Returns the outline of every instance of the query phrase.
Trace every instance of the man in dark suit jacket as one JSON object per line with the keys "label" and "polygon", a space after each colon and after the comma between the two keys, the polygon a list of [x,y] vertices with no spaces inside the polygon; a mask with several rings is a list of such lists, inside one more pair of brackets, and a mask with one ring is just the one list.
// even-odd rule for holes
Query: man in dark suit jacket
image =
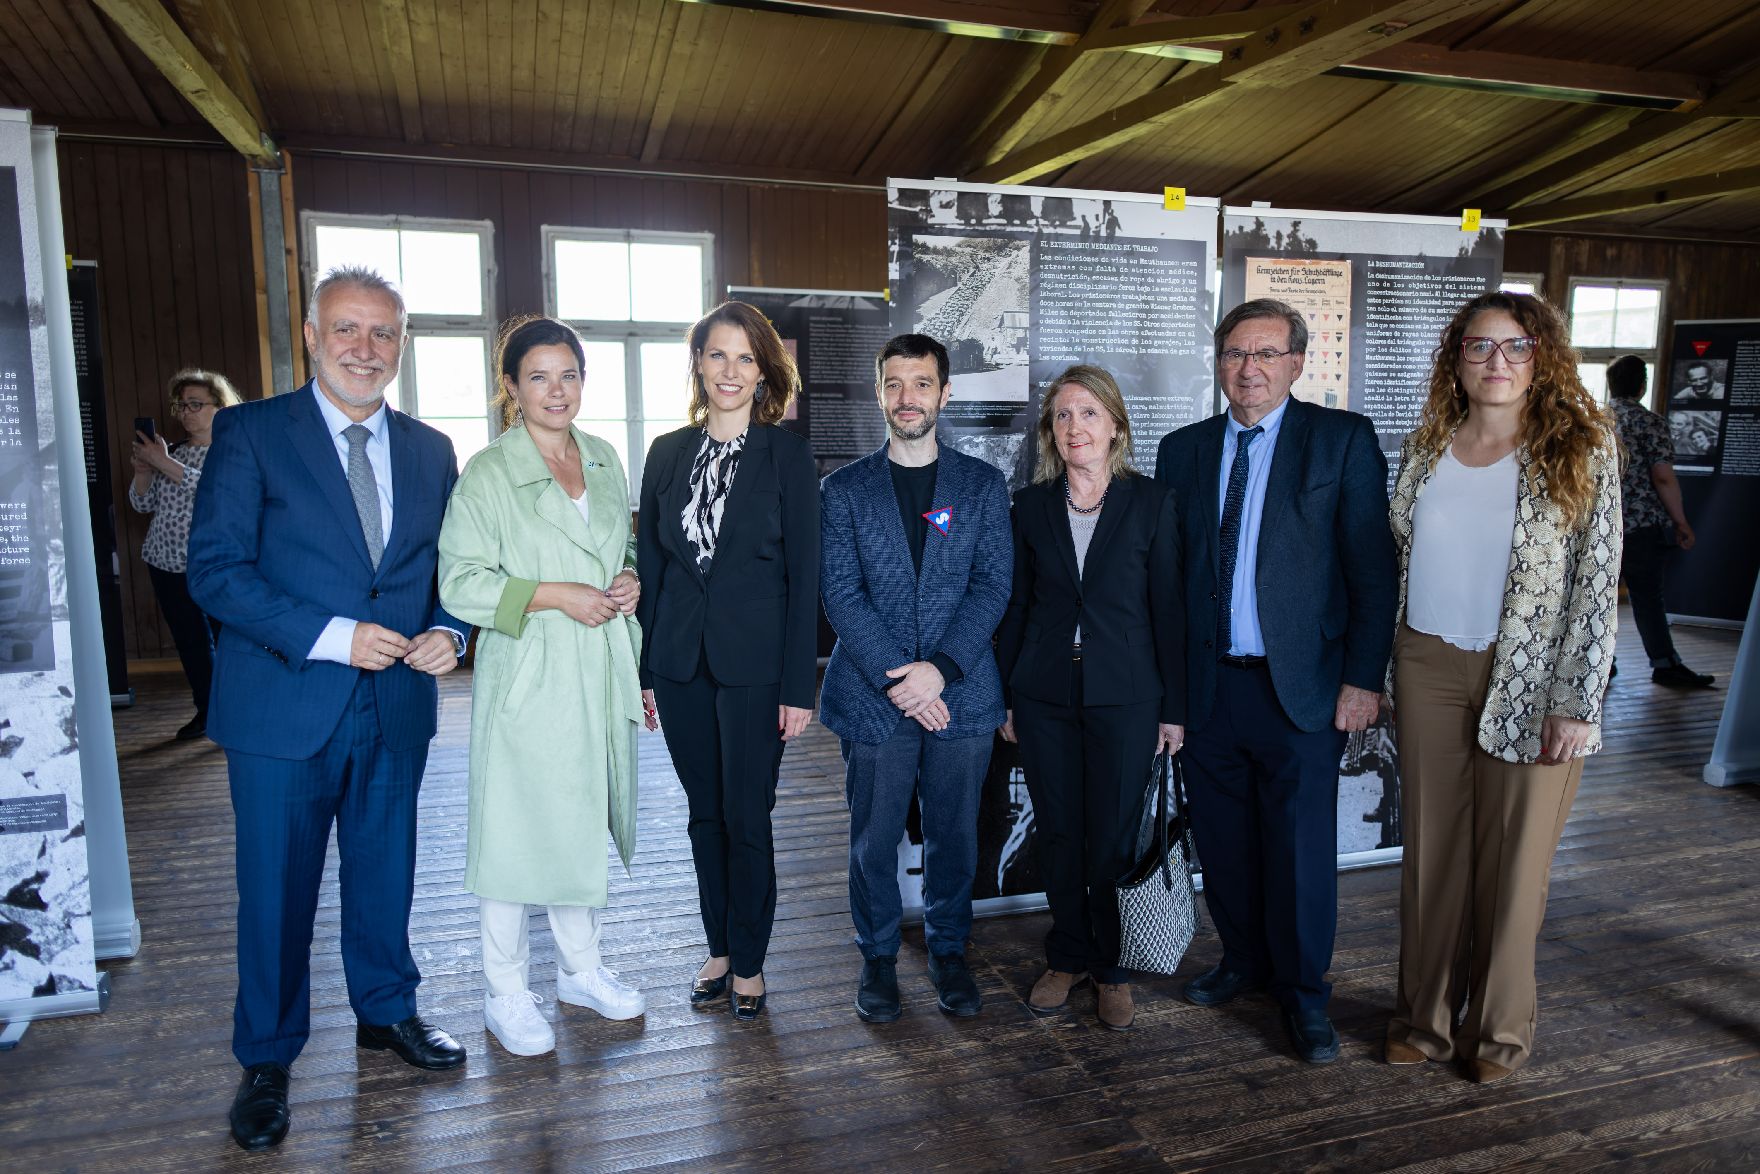
{"label": "man in dark suit jacket", "polygon": [[1218,370],[1230,411],[1170,433],[1160,444],[1156,477],[1176,489],[1182,517],[1187,633],[1188,712],[1184,760],[1190,774],[1193,821],[1208,903],[1223,945],[1222,962],[1184,988],[1189,1001],[1212,1006],[1268,984],[1283,1007],[1286,1027],[1299,1056],[1316,1064],[1336,1059],[1339,1041],[1325,1012],[1335,927],[1338,763],[1348,734],[1374,722],[1391,645],[1397,590],[1395,553],[1387,518],[1386,463],[1370,421],[1362,416],[1293,399],[1289,391],[1302,372],[1308,333],[1302,315],[1284,303],[1267,299],[1245,303],[1226,315],[1215,331]]}
{"label": "man in dark suit jacket", "polygon": [[309,951],[331,823],[337,824],[342,873],[342,954],[360,1047],[391,1050],[417,1067],[441,1069],[464,1063],[464,1048],[416,1015],[415,990],[421,978],[407,943],[416,836],[416,798],[436,720],[437,677],[457,666],[468,628],[439,608],[436,583],[437,537],[457,467],[448,437],[384,405],[383,391],[396,377],[406,334],[403,298],[376,272],[353,268],[333,271],[316,285],[304,333],[317,376],[300,390],[221,412],[196,500],[188,566],[191,594],[221,624],[208,735],[226,749],[236,825],[239,985],[232,1049],[245,1071],[231,1113],[232,1137],[246,1150],[273,1147],[288,1131],[288,1070],[309,1035]]}
{"label": "man in dark suit jacket", "polygon": [[841,738],[851,819],[849,873],[851,912],[864,962],[855,1008],[865,1021],[891,1021],[901,1012],[895,965],[901,937],[896,855],[913,793],[920,797],[924,838],[925,937],[940,1010],[956,1016],[976,1015],[982,1001],[964,959],[977,857],[977,809],[995,733],[1005,714],[992,640],[1009,598],[1012,561],[1008,495],[1002,474],[986,462],[937,445],[935,422],[950,395],[947,350],[929,336],[909,334],[890,339],[876,360],[877,392],[891,434],[887,446],[827,476],[822,485],[821,589],[826,613],[838,635],[821,692],[821,721]]}

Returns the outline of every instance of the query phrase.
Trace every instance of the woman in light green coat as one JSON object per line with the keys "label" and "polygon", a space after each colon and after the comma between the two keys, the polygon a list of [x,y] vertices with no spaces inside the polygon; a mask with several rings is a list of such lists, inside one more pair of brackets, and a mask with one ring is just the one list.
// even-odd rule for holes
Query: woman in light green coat
{"label": "woman in light green coat", "polygon": [[572,328],[546,318],[521,318],[504,325],[496,352],[504,433],[467,464],[450,501],[440,537],[440,596],[449,612],[479,628],[473,680],[466,887],[479,897],[486,989],[485,1026],[511,1053],[536,1056],[554,1048],[554,1034],[528,985],[527,905],[546,905],[558,952],[557,998],[621,1020],[644,1013],[644,997],[602,965],[598,951],[600,911],[607,903],[608,829],[627,869],[635,840],[636,774],[633,739],[643,715],[637,668],[641,634],[634,613],[639,593],[625,475],[611,445],[572,426],[581,406],[584,351]]}

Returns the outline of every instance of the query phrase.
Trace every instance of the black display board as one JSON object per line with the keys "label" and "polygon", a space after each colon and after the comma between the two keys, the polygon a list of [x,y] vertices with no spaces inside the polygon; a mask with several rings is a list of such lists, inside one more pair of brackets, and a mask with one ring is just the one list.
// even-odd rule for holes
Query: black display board
{"label": "black display board", "polygon": [[132,704],[134,696],[128,681],[122,614],[120,563],[111,470],[107,407],[104,391],[97,262],[73,261],[68,272],[70,308],[87,477],[87,484],[107,668],[108,687],[113,704]]}

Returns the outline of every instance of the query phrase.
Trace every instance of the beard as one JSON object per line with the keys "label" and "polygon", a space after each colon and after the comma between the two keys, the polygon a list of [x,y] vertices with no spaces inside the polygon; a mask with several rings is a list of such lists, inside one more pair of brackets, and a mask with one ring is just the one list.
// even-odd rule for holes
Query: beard
{"label": "beard", "polygon": [[899,407],[917,410],[920,414],[915,425],[906,425],[901,423],[895,414],[898,409],[887,414],[887,421],[891,435],[903,441],[917,441],[935,430],[939,411],[926,405],[916,405],[906,404]]}
{"label": "beard", "polygon": [[313,355],[313,363],[319,380],[327,391],[338,399],[355,408],[368,408],[377,406],[384,398],[384,389],[397,377],[397,367],[393,366],[387,371],[380,371],[383,380],[375,391],[364,396],[353,394],[345,389],[344,373],[325,358]]}

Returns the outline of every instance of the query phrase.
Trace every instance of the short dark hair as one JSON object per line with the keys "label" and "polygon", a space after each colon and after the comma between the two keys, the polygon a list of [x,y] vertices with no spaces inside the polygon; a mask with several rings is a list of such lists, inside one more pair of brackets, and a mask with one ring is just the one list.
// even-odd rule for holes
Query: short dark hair
{"label": "short dark hair", "polygon": [[882,385],[884,380],[884,367],[887,360],[894,357],[921,359],[933,356],[937,369],[939,386],[947,386],[950,375],[950,360],[945,346],[933,337],[918,333],[905,333],[890,338],[875,359],[876,387]]}
{"label": "short dark hair", "polygon": [[1610,397],[1618,399],[1638,399],[1645,393],[1647,381],[1647,366],[1639,355],[1627,354],[1614,359],[1606,368],[1605,377],[1607,390]]}
{"label": "short dark hair", "polygon": [[[585,375],[584,347],[577,333],[565,323],[546,317],[531,315],[522,315],[508,320],[500,327],[496,347],[496,366],[499,374],[517,385],[521,362],[531,350],[542,346],[565,345],[573,352],[583,379]],[[518,400],[498,378],[491,403],[497,409],[504,430],[513,426],[519,411]]]}
{"label": "short dark hair", "polygon": [[1230,334],[1244,322],[1257,319],[1283,319],[1289,326],[1289,351],[1297,353],[1305,353],[1308,340],[1307,324],[1301,313],[1286,303],[1275,299],[1263,298],[1243,303],[1233,309],[1218,323],[1213,336],[1216,353],[1220,355]]}
{"label": "short dark hair", "polygon": [[685,337],[689,350],[687,417],[692,426],[702,426],[707,417],[709,400],[699,372],[699,366],[711,331],[717,325],[731,326],[743,331],[759,368],[760,388],[753,404],[752,420],[760,424],[778,424],[784,417],[789,405],[801,391],[801,381],[796,364],[770,320],[759,310],[747,303],[731,300],[718,305],[690,328]]}
{"label": "short dark hair", "polygon": [[1695,360],[1688,363],[1685,369],[1689,372],[1694,369],[1700,369],[1705,371],[1709,375],[1712,369],[1710,363],[1702,360]]}

